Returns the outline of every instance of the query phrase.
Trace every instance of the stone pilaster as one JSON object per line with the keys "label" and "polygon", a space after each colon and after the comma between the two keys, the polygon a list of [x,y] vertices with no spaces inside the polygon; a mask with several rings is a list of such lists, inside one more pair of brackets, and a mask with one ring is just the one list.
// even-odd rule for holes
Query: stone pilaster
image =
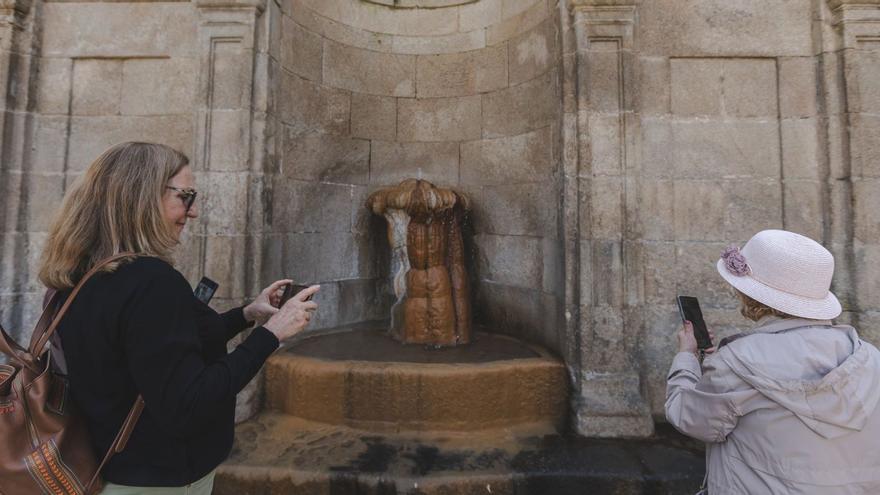
{"label": "stone pilaster", "polygon": [[576,274],[576,315],[570,320],[580,337],[579,368],[574,372],[578,390],[574,400],[575,426],[579,433],[589,436],[647,436],[653,434],[653,424],[647,404],[643,397],[635,341],[641,326],[637,311],[638,297],[628,282],[639,268],[634,252],[636,245],[627,235],[629,203],[633,200],[632,189],[637,176],[633,138],[638,135],[634,93],[637,86],[634,51],[639,2],[632,0],[578,0],[571,3],[570,10],[576,56],[568,62],[574,64],[576,120],[577,132],[565,132],[566,148],[577,149],[577,170],[566,165],[566,178],[577,194],[566,193],[565,218],[577,217],[576,230],[566,229],[566,236],[574,236],[578,248],[567,259],[568,275]]}
{"label": "stone pilaster", "polygon": [[[200,67],[196,106],[197,124],[194,163],[200,189],[205,191],[206,199],[201,205],[200,231],[196,234],[202,273],[218,282],[220,286],[215,300],[218,308],[238,306],[251,299],[259,289],[263,204],[263,174],[266,144],[266,117],[268,109],[268,66],[266,58],[270,25],[267,21],[265,0],[201,0],[196,3],[199,13],[198,40]],[[258,378],[238,396],[237,419],[242,421],[256,412],[260,394]]]}
{"label": "stone pilaster", "polygon": [[829,140],[831,176],[828,181],[832,199],[832,244],[844,259],[840,281],[847,283],[849,287],[840,287],[839,291],[849,294],[844,305],[850,319],[857,324],[868,339],[875,341],[880,337],[880,304],[875,296],[880,289],[880,220],[877,213],[880,208],[880,0],[828,0],[834,37],[826,42],[825,73],[826,98],[829,102]]}

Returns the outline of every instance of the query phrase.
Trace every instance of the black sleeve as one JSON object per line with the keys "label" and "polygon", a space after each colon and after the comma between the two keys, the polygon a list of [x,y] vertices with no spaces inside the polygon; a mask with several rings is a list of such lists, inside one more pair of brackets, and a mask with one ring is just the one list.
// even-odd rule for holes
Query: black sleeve
{"label": "black sleeve", "polygon": [[209,365],[202,359],[195,312],[192,306],[192,295],[188,284],[181,274],[163,262],[158,262],[146,273],[142,273],[132,297],[124,309],[122,337],[130,371],[150,413],[168,430],[182,436],[198,433],[201,426],[210,425],[217,412],[217,404],[232,398],[253,378],[265,361],[278,347],[278,339],[262,326],[258,328],[232,352]]}
{"label": "black sleeve", "polygon": [[243,307],[237,307],[221,314],[220,315],[226,329],[225,340],[228,341],[239,333],[248,328],[254,323],[252,322],[248,322],[243,315]]}

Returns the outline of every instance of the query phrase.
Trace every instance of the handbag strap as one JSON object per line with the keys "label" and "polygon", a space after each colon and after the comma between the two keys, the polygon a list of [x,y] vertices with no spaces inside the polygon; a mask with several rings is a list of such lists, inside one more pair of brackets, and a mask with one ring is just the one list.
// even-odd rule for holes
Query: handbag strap
{"label": "handbag strap", "polygon": [[91,489],[98,479],[101,472],[105,466],[114,455],[124,450],[142,412],[145,404],[142,396],[139,395],[126,418],[95,473],[86,486],[85,493],[87,494],[91,493]]}
{"label": "handbag strap", "polygon": [[[42,354],[45,347],[52,335],[56,330],[62,318],[80,291],[88,280],[107,265],[124,258],[135,256],[135,253],[128,252],[124,252],[105,258],[94,265],[79,281],[56,314],[55,314],[51,324],[45,330],[38,325],[34,332],[39,332],[39,337],[32,337],[32,343],[29,350],[33,359],[39,358]],[[51,305],[46,308],[51,308]]]}

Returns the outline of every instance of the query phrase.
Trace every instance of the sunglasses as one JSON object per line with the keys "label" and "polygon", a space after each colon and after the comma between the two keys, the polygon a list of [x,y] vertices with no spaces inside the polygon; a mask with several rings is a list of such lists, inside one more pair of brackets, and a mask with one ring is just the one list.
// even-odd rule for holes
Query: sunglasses
{"label": "sunglasses", "polygon": [[197,190],[190,188],[179,188],[165,185],[166,189],[170,189],[175,191],[179,193],[178,197],[182,200],[188,214],[197,196]]}

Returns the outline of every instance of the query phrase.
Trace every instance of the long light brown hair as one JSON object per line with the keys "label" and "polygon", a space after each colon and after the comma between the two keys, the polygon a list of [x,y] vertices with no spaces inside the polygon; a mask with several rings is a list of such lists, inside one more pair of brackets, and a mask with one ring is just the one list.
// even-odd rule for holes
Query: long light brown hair
{"label": "long light brown hair", "polygon": [[[178,241],[163,216],[161,203],[166,184],[190,162],[185,155],[167,146],[151,143],[127,142],[113,146],[98,157],[67,193],[49,231],[47,243],[43,250],[39,273],[40,280],[47,287],[59,290],[71,288],[92,267],[100,260],[118,253],[129,252],[158,257],[170,262],[172,251]],[[116,268],[117,264],[108,266],[108,272]]]}
{"label": "long light brown hair", "polygon": [[744,317],[753,321],[757,321],[766,316],[775,316],[781,318],[794,318],[796,317],[775,309],[755,300],[741,292],[737,290],[736,291],[741,303],[740,312]]}

